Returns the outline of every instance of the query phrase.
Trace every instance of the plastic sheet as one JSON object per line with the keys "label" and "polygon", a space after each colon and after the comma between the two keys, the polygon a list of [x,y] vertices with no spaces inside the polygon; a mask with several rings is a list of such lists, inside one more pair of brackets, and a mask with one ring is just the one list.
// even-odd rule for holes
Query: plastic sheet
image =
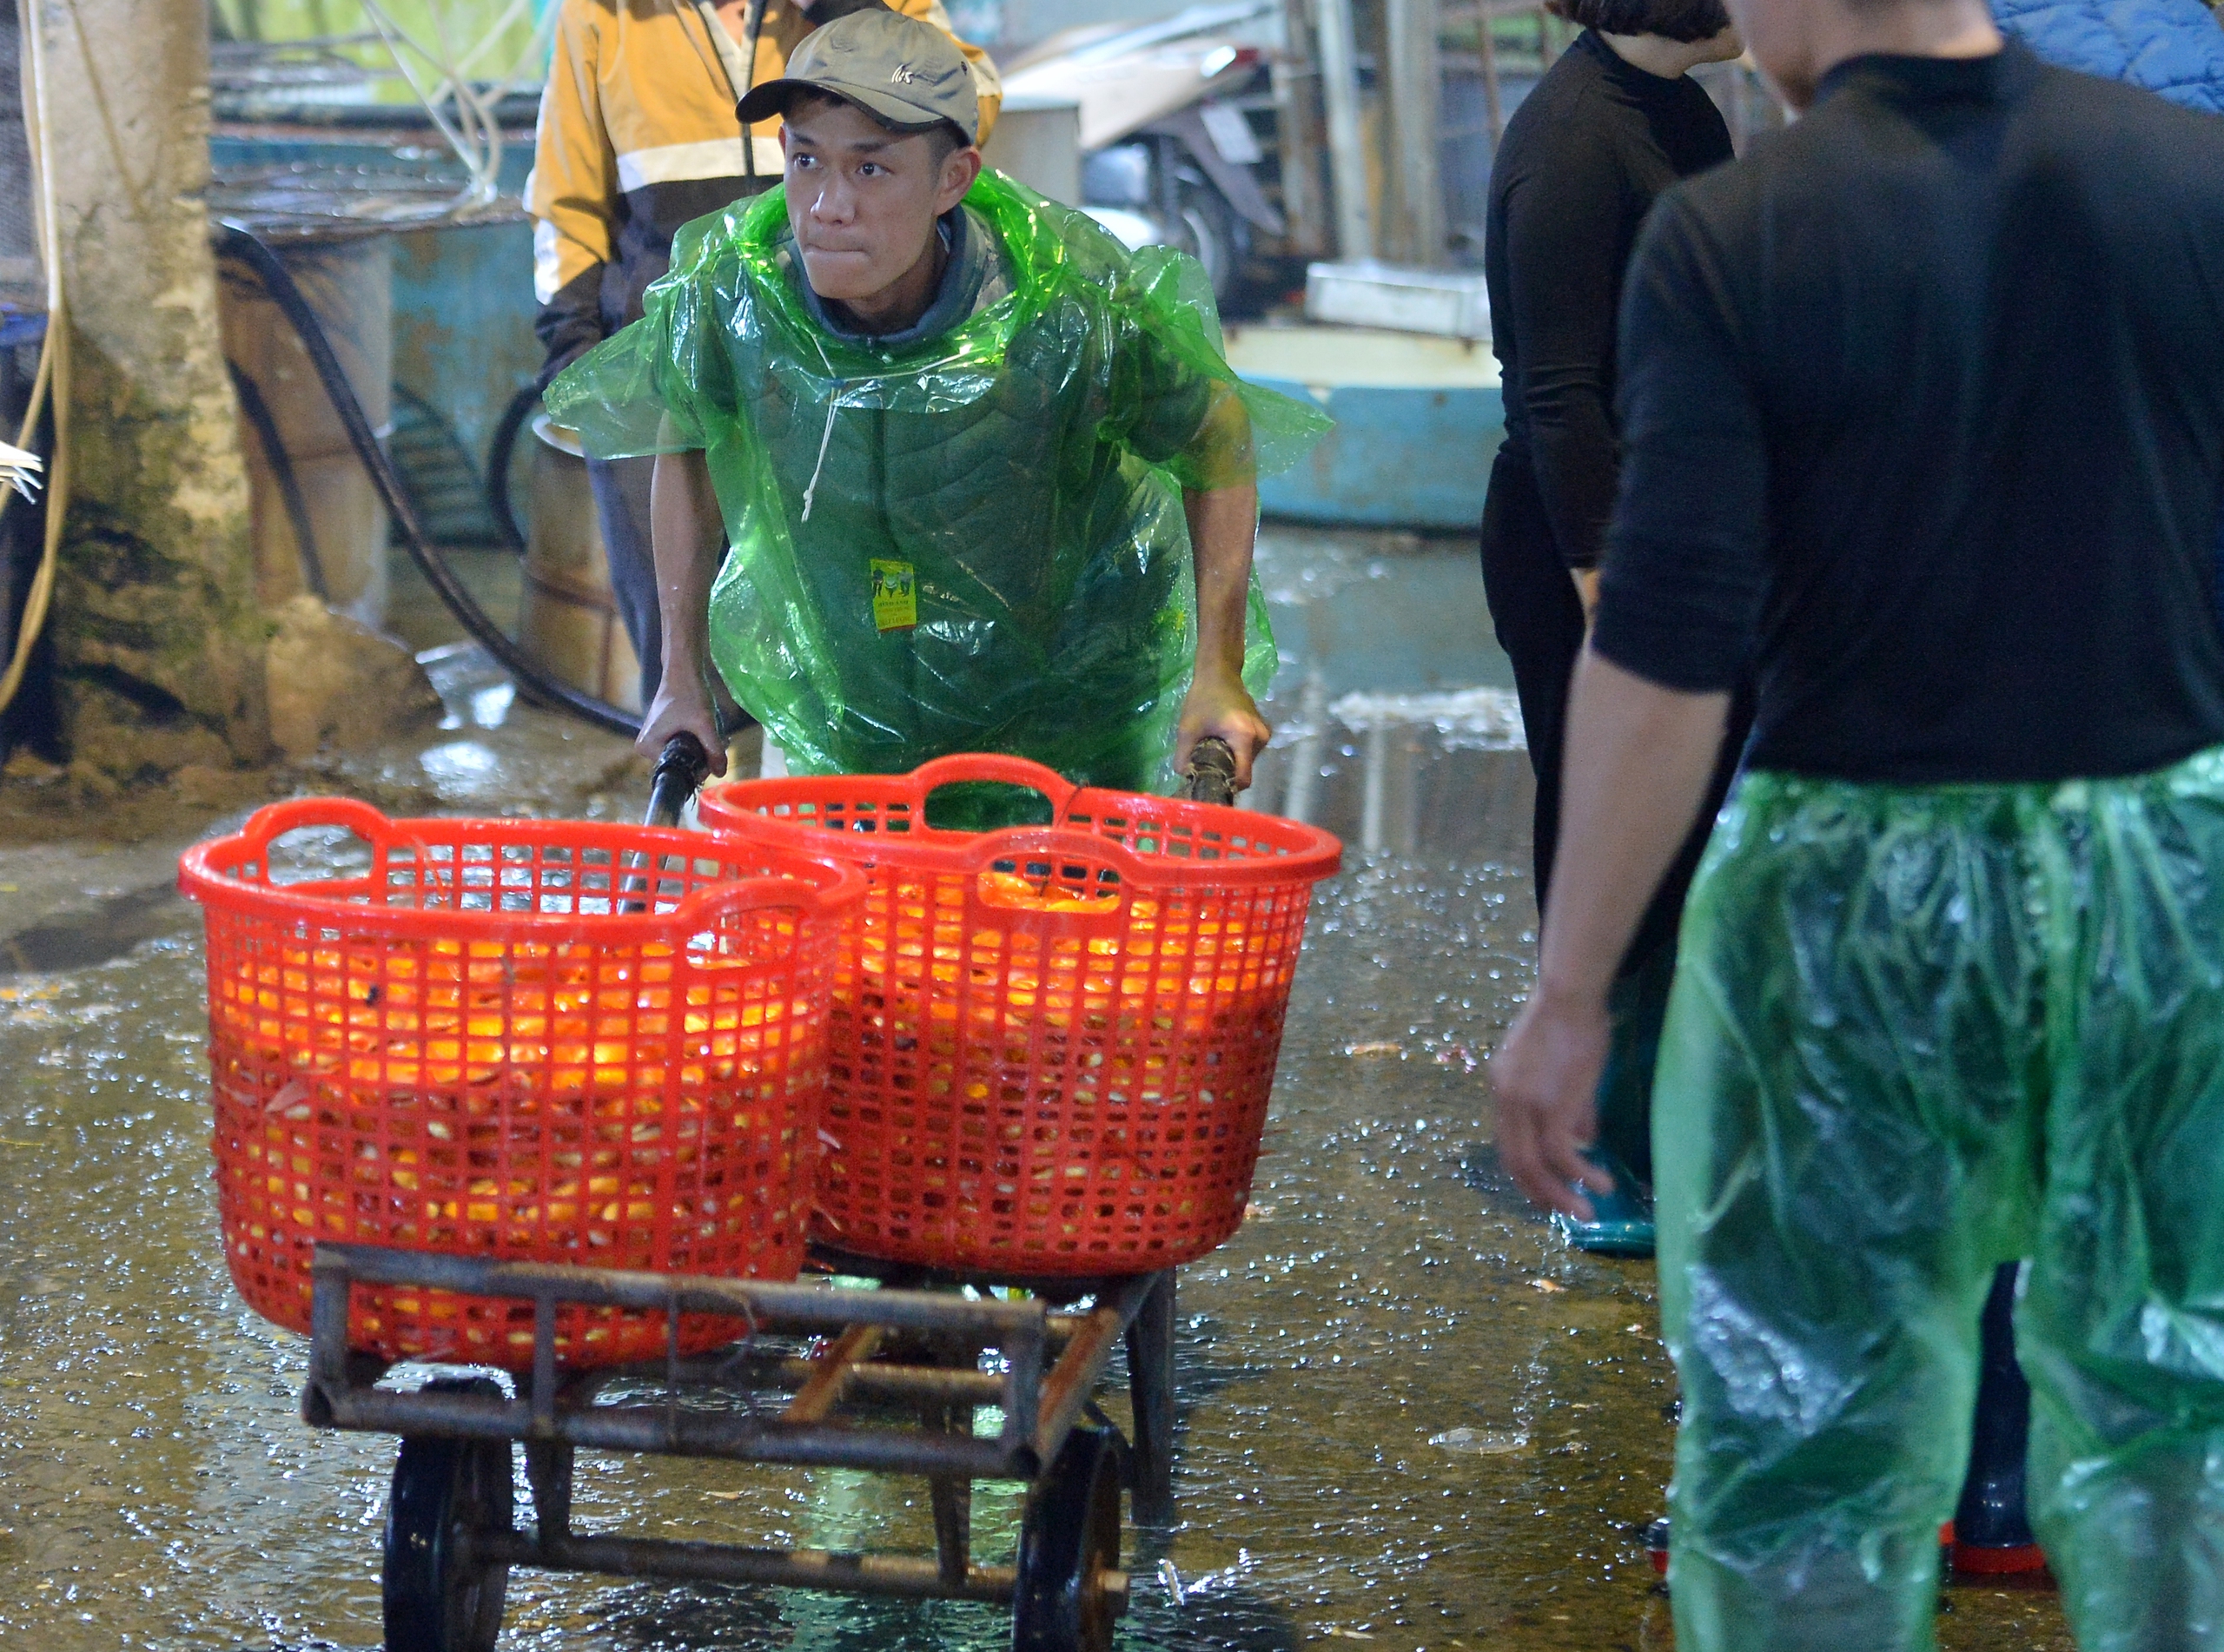
{"label": "plastic sheet", "polygon": [[2028,1255],[2016,1336],[2034,1390],[2030,1504],[2084,1652],[2207,1646],[2224,1635],[2224,750],[2150,776],[2030,786],[1879,787],[1752,774],[1724,813],[1689,902],[1656,1092],[1663,1323],[1684,1384],[1671,1567],[1678,1644],[1690,1652],[1930,1648],[1940,1523],[1952,1514],[1968,1458],[1981,1311],[1996,1263]]}
{"label": "plastic sheet", "polygon": [[[1328,425],[1318,411],[1241,382],[1225,363],[1208,281],[1194,259],[1156,248],[1131,255],[1092,221],[990,171],[966,200],[1001,241],[1013,291],[937,338],[892,349],[836,337],[816,323],[787,265],[784,200],[778,191],[690,225],[678,238],[672,274],[650,289],[645,318],[580,360],[550,387],[549,409],[601,458],[705,448],[732,547],[712,595],[712,654],[740,704],[765,724],[796,772],[903,772],[935,756],[975,750],[1027,756],[1081,783],[1136,790],[1167,790],[1170,745],[1195,651],[1195,588],[1180,489],[1236,485],[1293,462]],[[1243,674],[1255,694],[1272,679],[1274,651],[1254,580]]]}

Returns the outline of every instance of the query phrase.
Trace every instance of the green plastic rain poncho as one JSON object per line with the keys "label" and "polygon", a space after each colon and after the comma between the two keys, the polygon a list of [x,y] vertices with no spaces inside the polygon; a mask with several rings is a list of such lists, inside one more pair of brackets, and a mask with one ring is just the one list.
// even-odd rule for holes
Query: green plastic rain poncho
{"label": "green plastic rain poncho", "polygon": [[[648,291],[645,318],[582,358],[550,387],[551,415],[578,428],[590,453],[609,458],[704,448],[732,546],[711,596],[712,656],[737,699],[765,726],[797,772],[901,772],[950,751],[990,750],[1023,754],[1083,783],[1151,791],[1170,784],[1169,747],[1195,656],[1195,585],[1180,489],[1237,485],[1293,461],[1327,426],[1317,411],[1241,382],[1225,363],[1208,285],[1195,260],[1156,248],[1131,255],[1089,218],[985,171],[964,203],[1002,245],[1003,295],[936,336],[892,348],[830,332],[806,303],[778,190],[689,225],[678,237],[671,274]],[[1256,694],[1271,680],[1275,656],[1254,580],[1243,676]]]}
{"label": "green plastic rain poncho", "polygon": [[1689,1652],[1907,1652],[1932,1646],[1940,1523],[1952,1514],[1968,1458],[1981,1310],[1997,1263],[2028,1256],[2016,1318],[2019,1355],[2034,1388],[2029,1502],[2083,1652],[2161,1652],[2224,1644],[2224,749],[2150,776],[2045,784],[1901,787],[1750,774],[1723,813],[1688,903],[1655,1094],[1663,1325],[1683,1381],[1671,1575],[1678,1644]]}

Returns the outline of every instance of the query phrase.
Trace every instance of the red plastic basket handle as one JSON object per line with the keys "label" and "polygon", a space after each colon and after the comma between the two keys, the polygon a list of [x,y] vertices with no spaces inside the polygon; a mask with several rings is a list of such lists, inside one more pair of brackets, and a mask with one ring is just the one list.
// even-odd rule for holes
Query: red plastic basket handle
{"label": "red plastic basket handle", "polygon": [[817,889],[799,878],[768,875],[702,888],[684,898],[669,915],[669,922],[685,936],[716,928],[718,919],[731,913],[785,909],[797,913],[796,935],[786,954],[791,956],[811,920],[822,916],[826,909]]}
{"label": "red plastic basket handle", "polygon": [[669,915],[680,924],[695,923],[729,912],[761,907],[793,909],[808,915],[818,915],[825,908],[818,889],[803,878],[771,874],[708,885],[684,897]]}
{"label": "red plastic basket handle", "polygon": [[370,844],[374,854],[371,878],[381,882],[394,848],[409,849],[421,871],[429,863],[429,849],[420,837],[399,830],[397,823],[367,803],[347,797],[314,797],[269,804],[255,811],[243,825],[239,837],[248,852],[241,858],[255,860],[261,868],[261,882],[270,885],[268,849],[272,843],[295,830],[328,826],[341,826]]}
{"label": "red plastic basket handle", "polygon": [[951,784],[985,781],[1010,784],[1042,793],[1051,802],[1055,818],[1062,818],[1079,788],[1053,770],[1027,759],[1005,754],[966,752],[932,759],[912,770],[910,777],[919,785],[922,805],[931,792]]}
{"label": "red plastic basket handle", "polygon": [[1064,859],[1106,864],[1119,874],[1123,889],[1148,882],[1152,871],[1148,862],[1115,841],[1075,829],[1054,827],[1024,827],[997,829],[983,835],[981,843],[971,851],[971,869],[976,872],[994,869],[995,862],[1023,858]]}

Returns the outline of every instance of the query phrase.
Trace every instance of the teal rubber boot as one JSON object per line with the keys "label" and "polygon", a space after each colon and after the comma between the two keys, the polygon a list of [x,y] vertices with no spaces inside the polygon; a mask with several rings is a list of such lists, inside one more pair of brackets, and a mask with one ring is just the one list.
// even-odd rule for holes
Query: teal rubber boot
{"label": "teal rubber boot", "polygon": [[1652,1258],[1655,1248],[1655,1227],[1651,1194],[1625,1163],[1595,1147],[1585,1152],[1585,1158],[1608,1173],[1615,1184],[1612,1193],[1598,1193],[1581,1180],[1574,1184],[1592,1203],[1593,1217],[1586,1222],[1556,1212],[1551,1222],[1572,1247],[1592,1253],[1632,1258]]}

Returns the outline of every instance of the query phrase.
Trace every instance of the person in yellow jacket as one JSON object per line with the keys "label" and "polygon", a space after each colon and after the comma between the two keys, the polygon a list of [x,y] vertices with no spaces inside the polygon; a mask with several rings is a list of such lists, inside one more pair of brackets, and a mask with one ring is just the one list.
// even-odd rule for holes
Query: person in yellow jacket
{"label": "person in yellow jacket", "polygon": [[[781,78],[792,50],[815,28],[857,10],[886,9],[930,23],[956,38],[940,0],[563,0],[559,5],[549,80],[542,97],[526,203],[535,221],[536,331],[547,352],[542,385],[583,353],[643,314],[643,294],[669,267],[673,235],[683,225],[778,183],[784,171],[777,116],[744,129],[736,107],[751,87]],[[652,697],[661,675],[661,635],[651,552],[649,506],[651,459],[589,460],[589,472],[619,612],[640,662],[643,704]],[[978,95],[981,138],[987,138],[1002,101],[996,66],[981,48],[959,41]]]}

